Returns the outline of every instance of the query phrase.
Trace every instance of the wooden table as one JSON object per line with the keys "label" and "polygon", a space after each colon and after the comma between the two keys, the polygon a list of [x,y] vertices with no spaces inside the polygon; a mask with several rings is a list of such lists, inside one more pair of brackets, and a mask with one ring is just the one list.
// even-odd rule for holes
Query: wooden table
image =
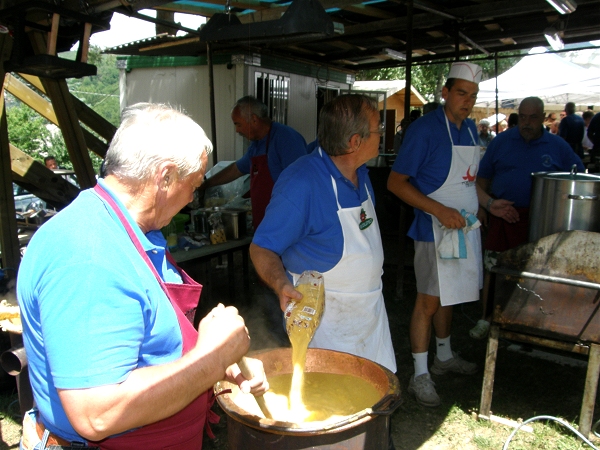
{"label": "wooden table", "polygon": [[175,251],[172,255],[176,262],[186,271],[196,269],[199,264],[202,274],[197,281],[204,285],[203,293],[210,297],[210,271],[211,267],[210,263],[213,258],[227,255],[227,262],[229,298],[232,303],[235,298],[235,279],[234,252],[238,251],[242,251],[242,265],[244,285],[247,291],[249,288],[249,269],[248,252],[249,246],[252,241],[252,236],[242,238],[228,241],[221,244],[217,244],[207,245],[197,249],[183,250]]}

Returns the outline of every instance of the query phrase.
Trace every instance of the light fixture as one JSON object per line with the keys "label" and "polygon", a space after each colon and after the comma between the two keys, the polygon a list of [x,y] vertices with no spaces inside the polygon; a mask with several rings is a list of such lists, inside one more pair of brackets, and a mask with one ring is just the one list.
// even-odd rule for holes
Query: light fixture
{"label": "light fixture", "polygon": [[549,4],[555,8],[560,14],[569,14],[575,11],[577,7],[576,1],[572,0],[546,0]]}
{"label": "light fixture", "polygon": [[406,59],[406,54],[401,52],[399,52],[389,48],[385,48],[384,50],[384,54],[390,58],[393,59],[400,61],[405,61]]}
{"label": "light fixture", "polygon": [[564,43],[556,29],[553,27],[548,27],[544,32],[545,37],[552,49],[556,51],[564,49]]}

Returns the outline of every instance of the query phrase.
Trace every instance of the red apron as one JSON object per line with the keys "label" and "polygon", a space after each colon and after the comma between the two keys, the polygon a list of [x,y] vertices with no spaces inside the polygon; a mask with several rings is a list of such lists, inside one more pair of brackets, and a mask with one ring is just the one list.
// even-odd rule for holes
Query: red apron
{"label": "red apron", "polygon": [[501,218],[495,216],[491,214],[488,215],[488,230],[484,248],[491,251],[502,252],[511,249],[528,242],[529,222],[529,208],[516,208],[519,215],[519,221],[515,223],[510,223]]}
{"label": "red apron", "polygon": [[[209,427],[209,423],[216,423],[219,419],[218,415],[210,410],[214,399],[212,391],[208,390],[179,412],[163,420],[105,440],[95,444],[103,450],[183,450],[202,449],[203,432],[205,428],[209,437],[214,437]],[[197,331],[192,324],[194,313],[199,301],[202,285],[198,284],[181,269],[177,265],[168,251],[166,255],[169,262],[177,268],[185,284],[168,283],[163,282],[143,248],[131,226],[115,202],[98,183],[94,188],[97,194],[107,202],[115,212],[126,229],[137,250],[155,276],[161,287],[169,299],[177,316],[182,335],[182,354],[187,353],[196,343],[198,336]]]}
{"label": "red apron", "polygon": [[271,127],[267,135],[265,154],[251,158],[250,185],[252,212],[252,216],[254,231],[258,226],[264,217],[266,209],[270,200],[274,184],[268,165],[268,155]]}

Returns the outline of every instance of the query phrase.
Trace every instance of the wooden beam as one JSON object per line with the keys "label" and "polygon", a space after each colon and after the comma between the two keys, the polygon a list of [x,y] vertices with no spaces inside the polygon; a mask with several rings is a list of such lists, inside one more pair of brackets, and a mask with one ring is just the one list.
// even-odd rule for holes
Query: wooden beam
{"label": "wooden beam", "polygon": [[[2,251],[2,267],[18,270],[20,262],[20,254],[14,197],[12,186],[11,164],[4,96],[4,88],[0,88],[0,124],[0,247]],[[7,34],[0,34],[0,76],[3,81],[5,74],[3,67],[3,62],[9,58],[12,44],[12,38]],[[16,272],[6,274],[11,278],[15,278]]]}
{"label": "wooden beam", "polygon": [[[83,133],[68,86],[65,79],[55,79],[43,78],[42,81],[46,93],[51,101],[72,163],[80,186],[83,189],[92,187],[96,184],[96,180],[94,171]],[[34,51],[38,54],[42,51],[45,46],[44,37],[41,33],[33,32],[30,34]]]}
{"label": "wooden beam", "polygon": [[9,144],[10,148],[10,161],[12,170],[16,180],[26,184],[26,189],[43,200],[60,209],[68,205],[72,200],[76,198],[80,191],[77,187],[66,180],[49,169],[42,163],[31,157],[11,144]]}
{"label": "wooden beam", "polygon": [[[89,127],[108,142],[112,140],[117,128],[111,123],[80,100],[71,93],[71,97],[76,109],[79,118],[85,125]],[[43,85],[39,77],[25,74],[18,74],[31,84],[45,94],[45,92]]]}
{"label": "wooden beam", "polygon": [[[32,89],[13,76],[7,73],[4,85],[5,89],[18,99],[33,109],[42,116],[55,125],[59,125],[54,109],[51,103]],[[82,129],[87,147],[103,159],[108,148],[108,144],[103,142],[87,130]],[[80,107],[81,102],[78,99],[75,103],[77,112],[87,112]],[[39,82],[39,78],[32,77],[37,79]]]}

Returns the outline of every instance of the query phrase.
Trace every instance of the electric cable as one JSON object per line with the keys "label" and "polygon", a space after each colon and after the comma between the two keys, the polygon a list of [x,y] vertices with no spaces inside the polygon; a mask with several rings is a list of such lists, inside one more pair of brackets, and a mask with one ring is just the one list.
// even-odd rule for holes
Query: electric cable
{"label": "electric cable", "polygon": [[[536,420],[552,420],[566,427],[576,435],[594,450],[598,450],[598,448],[593,445],[586,437],[573,427],[569,424],[563,420],[556,417],[550,416],[542,415],[540,416],[536,416],[526,420],[522,423],[512,432],[503,446],[503,450],[507,450],[510,442],[516,433],[526,424]],[[598,424],[598,422],[594,426],[594,430]]]}

